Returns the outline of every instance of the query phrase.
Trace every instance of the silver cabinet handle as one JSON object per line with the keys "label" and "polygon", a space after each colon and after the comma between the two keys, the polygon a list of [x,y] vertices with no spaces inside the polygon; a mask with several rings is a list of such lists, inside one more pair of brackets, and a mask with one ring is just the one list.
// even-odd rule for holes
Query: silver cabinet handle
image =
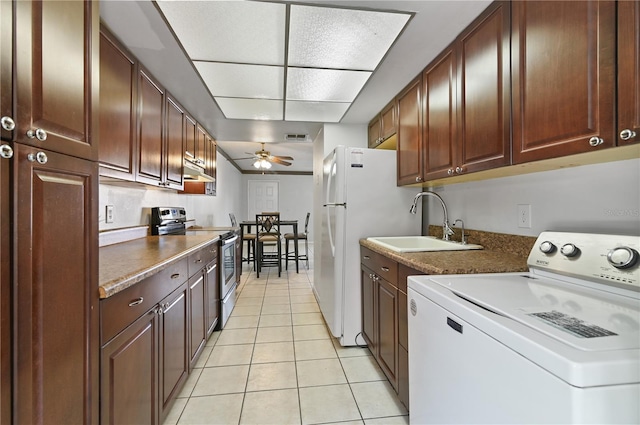
{"label": "silver cabinet handle", "polygon": [[39,140],[40,141],[44,141],[47,139],[47,135],[46,131],[40,128],[33,130],[28,130],[26,134],[28,138],[32,139],[35,138]]}
{"label": "silver cabinet handle", "polygon": [[381,269],[381,270],[385,272],[389,272],[390,269],[387,267],[382,266]]}
{"label": "silver cabinet handle", "polygon": [[43,152],[39,152],[36,154],[31,153],[27,155],[27,158],[29,162],[36,162],[36,161],[40,164],[46,164],[48,160],[48,159],[47,155]]}
{"label": "silver cabinet handle", "polygon": [[129,307],[133,307],[138,305],[142,303],[144,300],[144,298],[142,297],[140,297],[136,299],[131,301],[128,305]]}
{"label": "silver cabinet handle", "polygon": [[5,159],[9,159],[13,157],[13,151],[12,147],[6,144],[2,144],[4,145],[0,145],[0,157],[4,158]]}
{"label": "silver cabinet handle", "polygon": [[604,141],[603,139],[596,136],[595,136],[591,138],[590,137],[589,142],[590,146],[595,147],[604,143]]}
{"label": "silver cabinet handle", "polygon": [[4,130],[9,131],[11,131],[15,129],[15,122],[11,117],[7,116],[3,116],[0,120],[0,124]]}
{"label": "silver cabinet handle", "polygon": [[364,256],[363,257],[364,260],[369,260],[370,258],[370,257],[366,255]]}
{"label": "silver cabinet handle", "polygon": [[180,277],[180,274],[178,273],[174,274],[172,274],[170,278],[172,279],[176,279]]}
{"label": "silver cabinet handle", "polygon": [[620,139],[625,140],[629,140],[636,137],[636,132],[632,130],[628,129],[625,129],[620,132]]}
{"label": "silver cabinet handle", "polygon": [[451,168],[447,170],[447,174],[449,175],[453,175],[454,174],[454,170],[455,169]]}
{"label": "silver cabinet handle", "polygon": [[458,166],[459,167],[456,167],[455,171],[457,174],[461,174],[465,171],[464,170],[463,168]]}
{"label": "silver cabinet handle", "polygon": [[198,260],[194,260],[194,263],[202,263],[202,259],[196,259]]}
{"label": "silver cabinet handle", "polygon": [[422,177],[418,176],[418,178],[417,176],[415,180],[416,182],[420,182],[422,181]]}

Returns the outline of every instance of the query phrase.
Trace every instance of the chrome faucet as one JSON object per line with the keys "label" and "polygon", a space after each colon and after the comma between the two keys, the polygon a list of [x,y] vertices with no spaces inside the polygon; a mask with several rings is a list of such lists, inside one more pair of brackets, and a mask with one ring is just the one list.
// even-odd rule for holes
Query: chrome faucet
{"label": "chrome faucet", "polygon": [[443,199],[436,193],[431,191],[425,191],[417,194],[414,198],[413,203],[410,209],[410,214],[416,214],[418,200],[423,196],[432,196],[437,198],[440,202],[442,206],[443,210],[444,217],[443,226],[443,240],[450,241],[450,236],[454,234],[454,232],[451,228],[448,221],[448,215],[446,206]]}
{"label": "chrome faucet", "polygon": [[465,245],[466,243],[467,245],[467,240],[465,234],[465,230],[464,223],[462,219],[456,219],[452,225],[454,228],[459,221],[461,224],[461,232],[462,230],[461,237],[461,244]]}

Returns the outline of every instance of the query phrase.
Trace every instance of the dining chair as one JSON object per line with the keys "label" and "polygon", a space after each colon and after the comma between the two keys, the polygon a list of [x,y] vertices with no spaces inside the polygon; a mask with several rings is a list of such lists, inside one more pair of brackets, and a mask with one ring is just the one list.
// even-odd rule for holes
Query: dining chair
{"label": "dining chair", "polygon": [[[282,255],[281,248],[280,215],[277,211],[265,214],[256,214],[256,230],[255,235],[256,239],[255,262],[256,276],[258,278],[263,266],[267,266],[278,267],[278,275],[280,278],[282,269],[281,256]],[[275,247],[275,251],[265,251],[265,245]]]}
{"label": "dining chair", "polygon": [[300,240],[304,240],[305,244],[305,253],[300,255],[300,250],[298,245],[298,255],[296,258],[295,251],[295,246],[293,252],[289,251],[289,241],[295,241],[295,233],[288,233],[284,234],[285,244],[285,269],[288,270],[288,262],[294,260],[295,260],[296,264],[296,272],[298,269],[298,260],[306,260],[306,268],[309,269],[308,239],[308,227],[310,215],[310,212],[308,212],[305,219],[304,232],[297,234],[298,244]]}
{"label": "dining chair", "polygon": [[[242,229],[242,245],[246,242],[247,248],[247,256],[242,258],[242,262],[246,262],[249,263],[254,262],[255,252],[255,246],[256,236],[251,233],[245,233]],[[233,213],[229,213],[230,220],[233,227],[238,227],[238,223],[236,218]],[[244,249],[241,250],[244,251]]]}

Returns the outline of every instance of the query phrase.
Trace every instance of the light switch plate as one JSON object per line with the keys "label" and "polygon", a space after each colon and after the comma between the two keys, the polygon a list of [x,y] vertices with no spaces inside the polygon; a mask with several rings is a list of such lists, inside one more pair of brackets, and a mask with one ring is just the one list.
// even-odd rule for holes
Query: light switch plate
{"label": "light switch plate", "polygon": [[105,221],[107,223],[113,223],[114,219],[114,206],[112,205],[108,205],[106,206]]}

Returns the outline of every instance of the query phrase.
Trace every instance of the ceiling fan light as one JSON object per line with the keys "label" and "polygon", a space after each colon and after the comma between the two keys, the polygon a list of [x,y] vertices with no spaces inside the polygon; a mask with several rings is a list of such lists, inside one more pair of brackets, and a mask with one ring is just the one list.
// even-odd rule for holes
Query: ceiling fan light
{"label": "ceiling fan light", "polygon": [[262,166],[261,165],[260,160],[256,160],[253,164],[254,167],[258,169]]}
{"label": "ceiling fan light", "polygon": [[270,169],[272,165],[271,163],[265,160],[261,160],[263,161],[262,167],[266,169]]}

